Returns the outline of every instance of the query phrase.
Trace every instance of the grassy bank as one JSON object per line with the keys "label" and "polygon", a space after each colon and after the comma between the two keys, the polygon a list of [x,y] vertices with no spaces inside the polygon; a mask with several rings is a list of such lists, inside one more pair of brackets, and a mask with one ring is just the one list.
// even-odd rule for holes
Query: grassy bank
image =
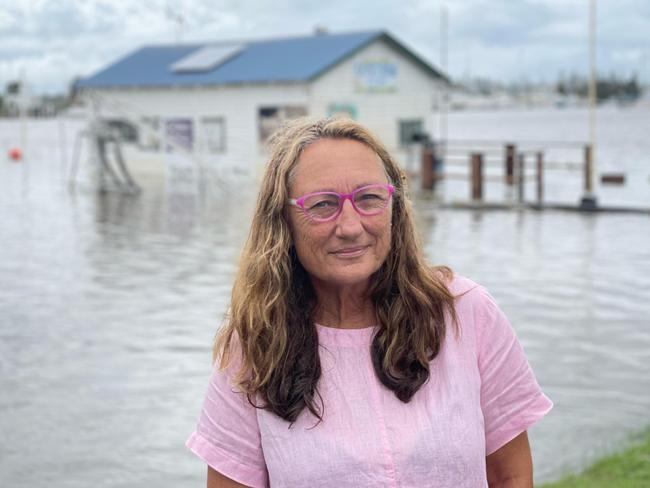
{"label": "grassy bank", "polygon": [[624,452],[604,458],[578,475],[569,476],[557,482],[544,485],[538,488],[650,488],[650,429],[636,437],[634,445]]}

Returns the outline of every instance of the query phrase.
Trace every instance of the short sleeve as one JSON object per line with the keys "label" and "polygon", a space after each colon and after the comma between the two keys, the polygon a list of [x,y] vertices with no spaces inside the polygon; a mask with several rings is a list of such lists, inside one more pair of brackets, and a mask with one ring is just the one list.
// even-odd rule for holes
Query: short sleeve
{"label": "short sleeve", "polygon": [[268,476],[262,450],[256,410],[249,402],[246,395],[236,390],[232,383],[233,365],[223,371],[215,364],[209,382],[196,430],[192,434],[186,442],[187,447],[216,471],[240,483],[255,488],[268,486]]}
{"label": "short sleeve", "polygon": [[479,369],[481,377],[481,406],[484,418],[486,443],[486,454],[492,453],[526,430],[548,413],[552,407],[552,402],[542,393],[522,348],[509,321],[488,292],[484,288],[479,288],[481,295],[479,321],[477,325],[477,341]]}

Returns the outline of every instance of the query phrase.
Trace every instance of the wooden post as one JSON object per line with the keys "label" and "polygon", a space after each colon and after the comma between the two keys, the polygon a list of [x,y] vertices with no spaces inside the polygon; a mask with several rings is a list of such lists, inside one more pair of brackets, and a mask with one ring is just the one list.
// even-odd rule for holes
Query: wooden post
{"label": "wooden post", "polygon": [[433,161],[433,179],[434,191],[438,183],[438,182],[444,179],[444,170],[443,166],[444,162],[442,151],[442,145],[432,147]]}
{"label": "wooden post", "polygon": [[517,171],[518,193],[518,200],[521,205],[524,201],[525,171],[525,157],[523,153],[517,155],[516,162],[517,160]]}
{"label": "wooden post", "polygon": [[511,187],[514,183],[514,172],[516,152],[516,146],[513,144],[506,144],[505,149],[505,156],[504,160],[505,168],[505,183]]}
{"label": "wooden post", "polygon": [[590,143],[584,147],[584,187],[585,193],[589,194],[593,194],[593,187],[592,180],[593,182],[592,167],[592,147]]}
{"label": "wooden post", "polygon": [[537,176],[536,181],[537,179],[537,202],[540,207],[543,201],[544,187],[543,167],[544,163],[544,155],[542,151],[538,151],[536,156]]}
{"label": "wooden post", "polygon": [[433,190],[435,185],[434,178],[434,152],[430,149],[425,149],[422,151],[421,164],[421,186],[423,190]]}
{"label": "wooden post", "polygon": [[483,197],[483,154],[479,153],[472,153],[470,161],[471,167],[471,197],[473,201],[481,201]]}

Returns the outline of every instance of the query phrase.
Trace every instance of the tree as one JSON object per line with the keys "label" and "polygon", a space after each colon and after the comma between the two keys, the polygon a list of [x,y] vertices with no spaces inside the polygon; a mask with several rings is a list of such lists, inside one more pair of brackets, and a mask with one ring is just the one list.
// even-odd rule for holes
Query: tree
{"label": "tree", "polygon": [[[598,102],[613,99],[623,102],[633,101],[639,98],[642,93],[636,74],[632,75],[628,80],[618,78],[617,74],[613,73],[606,77],[598,78],[596,82],[597,90],[597,98]],[[572,74],[567,82],[561,78],[556,85],[556,92],[563,95],[575,95],[583,98],[588,96],[588,82],[586,78]]]}

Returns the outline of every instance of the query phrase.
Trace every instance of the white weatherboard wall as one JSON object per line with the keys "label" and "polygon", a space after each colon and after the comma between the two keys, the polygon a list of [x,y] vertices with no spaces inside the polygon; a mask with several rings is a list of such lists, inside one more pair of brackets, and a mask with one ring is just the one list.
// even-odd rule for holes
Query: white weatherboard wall
{"label": "white weatherboard wall", "polygon": [[[290,105],[308,106],[308,93],[305,85],[293,84],[270,84],[266,85],[242,85],[206,87],[135,88],[94,90],[102,99],[100,114],[104,117],[126,118],[138,124],[143,117],[159,117],[163,123],[165,119],[188,118],[193,120],[195,137],[199,135],[200,127],[199,121],[205,117],[221,117],[225,120],[226,142],[226,151],[222,153],[206,154],[194,154],[195,158],[208,159],[209,165],[237,165],[248,170],[256,170],[264,160],[264,153],[259,141],[258,115],[260,107]],[[152,160],[161,160],[161,154],[142,152],[131,156]]]}
{"label": "white weatherboard wall", "polygon": [[[356,107],[356,120],[370,128],[403,164],[410,156],[404,149],[399,147],[399,120],[422,119],[425,131],[432,133],[431,120],[432,108],[440,90],[440,82],[416,63],[382,40],[377,40],[317,79],[310,86],[310,96],[309,113],[315,116],[327,116],[332,104],[349,105]],[[393,91],[366,91],[358,89],[355,67],[358,63],[383,62],[395,65],[398,69]]]}

